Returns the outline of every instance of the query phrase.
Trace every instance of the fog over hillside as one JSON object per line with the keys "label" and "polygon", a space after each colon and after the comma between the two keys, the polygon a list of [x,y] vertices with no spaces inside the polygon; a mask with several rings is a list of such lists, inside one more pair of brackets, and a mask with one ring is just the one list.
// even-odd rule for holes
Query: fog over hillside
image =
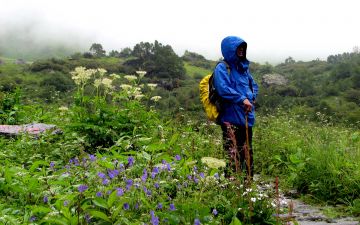
{"label": "fog over hillside", "polygon": [[[307,0],[291,2],[283,0],[274,2],[255,0],[246,2],[235,0],[229,0],[223,3],[232,7],[227,7],[226,22],[214,15],[218,15],[219,5],[218,1],[192,1],[188,0],[178,1],[146,1],[142,0],[122,1],[109,0],[103,3],[81,0],[74,1],[68,0],[54,0],[50,1],[42,0],[33,1],[19,0],[0,0],[0,55],[16,58],[32,59],[36,58],[61,57],[78,51],[82,52],[88,50],[92,43],[100,43],[107,52],[128,47],[133,48],[137,43],[144,42],[152,43],[156,40],[165,45],[170,45],[179,56],[183,55],[186,50],[200,54],[211,60],[216,60],[221,57],[220,42],[225,36],[234,35],[244,38],[248,45],[248,58],[252,61],[263,63],[268,62],[273,64],[282,62],[290,56],[297,61],[308,61],[316,59],[326,60],[327,56],[352,51],[354,46],[359,46],[360,32],[357,28],[360,15],[357,11],[357,0],[350,0],[343,4],[331,0],[326,2]],[[239,9],[246,9],[239,13]]]}

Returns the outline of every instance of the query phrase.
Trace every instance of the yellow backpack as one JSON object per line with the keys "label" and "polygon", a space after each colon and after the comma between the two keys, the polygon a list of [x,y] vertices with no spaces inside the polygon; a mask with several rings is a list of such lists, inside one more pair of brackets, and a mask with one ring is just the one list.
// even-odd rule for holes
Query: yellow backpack
{"label": "yellow backpack", "polygon": [[[217,93],[215,88],[213,84],[214,72],[213,70],[213,73],[205,76],[199,83],[200,99],[202,103],[208,119],[212,121],[217,122],[217,119],[221,110],[221,98]],[[226,66],[229,76],[230,74],[230,68],[228,64],[224,61],[221,61],[217,63],[224,63]]]}

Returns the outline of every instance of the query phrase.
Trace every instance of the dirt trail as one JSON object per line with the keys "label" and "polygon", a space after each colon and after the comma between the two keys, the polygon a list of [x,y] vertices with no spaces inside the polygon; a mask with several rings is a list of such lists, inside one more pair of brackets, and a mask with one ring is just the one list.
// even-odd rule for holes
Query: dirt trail
{"label": "dirt trail", "polygon": [[[322,212],[320,207],[310,205],[305,203],[299,199],[291,196],[299,196],[294,190],[292,195],[284,195],[284,193],[279,193],[280,208],[284,209],[288,209],[290,202],[292,202],[293,206],[293,211],[291,217],[293,222],[288,222],[289,225],[297,225],[295,224],[304,225],[330,225],[334,224],[335,225],[360,225],[360,218],[343,217],[345,218],[329,218]],[[266,184],[260,181],[261,179],[259,175],[254,175],[254,180],[260,182],[260,188],[265,190],[269,188],[275,189],[274,184]],[[289,214],[280,214],[279,217],[286,221],[285,218],[289,218]]]}
{"label": "dirt trail", "polygon": [[[320,209],[314,206],[309,205],[305,203],[300,200],[296,199],[285,198],[284,200],[290,202],[290,200],[292,200],[294,207],[293,215],[296,222],[300,225],[327,225],[331,224],[346,225],[359,225],[360,221],[350,217],[331,219],[333,218],[329,218],[322,213]],[[292,222],[288,224],[297,224]]]}

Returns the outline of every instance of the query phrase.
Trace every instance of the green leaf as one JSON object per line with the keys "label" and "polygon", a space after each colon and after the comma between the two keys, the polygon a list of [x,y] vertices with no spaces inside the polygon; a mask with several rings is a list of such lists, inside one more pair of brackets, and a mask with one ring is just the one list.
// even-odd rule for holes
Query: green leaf
{"label": "green leaf", "polygon": [[175,133],[171,138],[168,144],[170,146],[171,146],[178,140],[179,134],[180,133]]}
{"label": "green leaf", "polygon": [[99,211],[93,210],[88,212],[90,213],[89,214],[94,217],[104,220],[108,222],[112,222],[111,221],[105,213]]}
{"label": "green leaf", "polygon": [[106,200],[105,200],[101,198],[95,198],[93,201],[93,202],[96,206],[100,206],[99,207],[104,209],[108,209],[108,206]]}
{"label": "green leaf", "polygon": [[289,158],[290,160],[293,164],[297,164],[303,161],[296,156],[297,155],[291,154]]}
{"label": "green leaf", "polygon": [[62,218],[51,218],[47,219],[41,220],[41,222],[47,222],[48,224],[52,224],[56,225],[54,224],[63,225],[68,225],[69,223],[68,221]]}
{"label": "green leaf", "polygon": [[142,151],[141,154],[142,157],[148,161],[152,160],[151,159],[151,155],[144,151]]}
{"label": "green leaf", "polygon": [[32,166],[31,166],[29,170],[30,172],[34,172],[40,165],[47,166],[49,166],[49,163],[43,160],[37,160],[39,161],[35,161]]}
{"label": "green leaf", "polygon": [[109,208],[111,208],[116,200],[117,199],[117,195],[116,191],[115,191],[111,193],[108,199],[107,204]]}
{"label": "green leaf", "polygon": [[282,162],[282,160],[280,155],[274,155],[273,158],[274,159],[280,162]]}
{"label": "green leaf", "polygon": [[42,206],[35,206],[32,210],[32,214],[41,213],[48,213],[52,211],[52,210],[46,207]]}
{"label": "green leaf", "polygon": [[241,221],[240,221],[235,215],[232,219],[231,223],[228,225],[242,225]]}

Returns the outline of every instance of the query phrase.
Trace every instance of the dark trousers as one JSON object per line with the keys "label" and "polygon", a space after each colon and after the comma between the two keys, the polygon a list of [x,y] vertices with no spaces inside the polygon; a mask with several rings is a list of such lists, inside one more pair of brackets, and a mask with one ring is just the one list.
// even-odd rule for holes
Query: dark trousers
{"label": "dark trousers", "polygon": [[[242,126],[239,126],[222,124],[221,126],[223,135],[223,145],[224,149],[227,153],[230,161],[230,167],[233,172],[238,172],[246,170],[248,175],[249,171],[246,162],[246,127]],[[249,146],[248,148],[249,152],[250,170],[250,176],[253,177],[254,170],[253,161],[252,138],[252,127],[248,127]],[[238,167],[241,171],[236,171]],[[237,165],[234,165],[236,161]]]}

